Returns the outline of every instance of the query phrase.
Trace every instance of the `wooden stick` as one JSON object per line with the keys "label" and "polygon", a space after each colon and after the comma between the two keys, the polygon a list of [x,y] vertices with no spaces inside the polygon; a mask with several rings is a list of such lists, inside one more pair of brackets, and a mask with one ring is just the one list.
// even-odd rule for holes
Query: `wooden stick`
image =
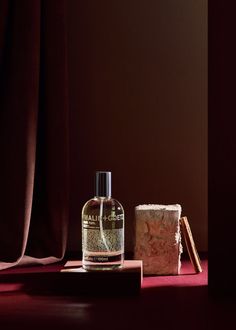
{"label": "wooden stick", "polygon": [[198,273],[202,272],[201,262],[195,245],[190,227],[187,217],[184,217],[180,218],[180,224],[183,235],[186,245],[191,262],[197,274]]}

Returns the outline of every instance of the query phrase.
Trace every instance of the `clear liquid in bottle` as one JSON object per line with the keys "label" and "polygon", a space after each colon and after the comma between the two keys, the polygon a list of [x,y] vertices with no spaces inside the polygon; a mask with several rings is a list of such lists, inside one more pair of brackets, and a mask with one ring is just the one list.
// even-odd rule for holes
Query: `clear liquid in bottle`
{"label": "clear liquid in bottle", "polygon": [[84,269],[89,270],[109,270],[122,267],[124,260],[124,210],[121,204],[115,199],[111,198],[111,172],[96,172],[96,196],[92,199],[86,202],[82,210],[82,249],[83,255],[82,264]]}

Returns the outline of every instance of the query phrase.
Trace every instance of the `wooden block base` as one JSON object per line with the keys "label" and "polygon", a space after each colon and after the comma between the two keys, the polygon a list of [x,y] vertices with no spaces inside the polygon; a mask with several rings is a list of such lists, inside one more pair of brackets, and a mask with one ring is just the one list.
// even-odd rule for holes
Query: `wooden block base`
{"label": "wooden block base", "polygon": [[87,271],[82,268],[82,262],[73,260],[74,261],[69,261],[65,264],[63,269],[61,269],[61,273],[65,276],[70,277],[70,281],[76,280],[77,284],[77,288],[81,293],[90,294],[101,294],[108,295],[119,294],[123,295],[126,294],[139,293],[141,288],[143,277],[142,260],[125,260],[122,268],[115,269],[107,271]]}

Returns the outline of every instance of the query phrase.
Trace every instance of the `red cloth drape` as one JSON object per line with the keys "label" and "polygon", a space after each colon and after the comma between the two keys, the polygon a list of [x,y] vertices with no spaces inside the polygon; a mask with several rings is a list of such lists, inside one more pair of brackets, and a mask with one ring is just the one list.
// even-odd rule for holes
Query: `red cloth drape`
{"label": "red cloth drape", "polygon": [[63,259],[66,247],[68,212],[68,91],[66,47],[66,21],[65,4],[63,0],[23,0],[19,1],[1,0],[0,5],[0,179],[0,270],[19,264],[28,263],[50,263]]}

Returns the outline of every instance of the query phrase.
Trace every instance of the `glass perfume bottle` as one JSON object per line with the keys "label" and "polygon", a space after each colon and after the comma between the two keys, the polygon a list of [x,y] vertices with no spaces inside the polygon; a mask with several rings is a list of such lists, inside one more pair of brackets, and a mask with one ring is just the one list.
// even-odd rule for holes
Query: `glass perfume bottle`
{"label": "glass perfume bottle", "polygon": [[95,178],[95,197],[86,202],[82,210],[82,251],[83,255],[82,264],[83,268],[87,270],[109,270],[122,267],[124,260],[124,210],[121,204],[115,199],[111,198],[111,172],[97,171]]}

